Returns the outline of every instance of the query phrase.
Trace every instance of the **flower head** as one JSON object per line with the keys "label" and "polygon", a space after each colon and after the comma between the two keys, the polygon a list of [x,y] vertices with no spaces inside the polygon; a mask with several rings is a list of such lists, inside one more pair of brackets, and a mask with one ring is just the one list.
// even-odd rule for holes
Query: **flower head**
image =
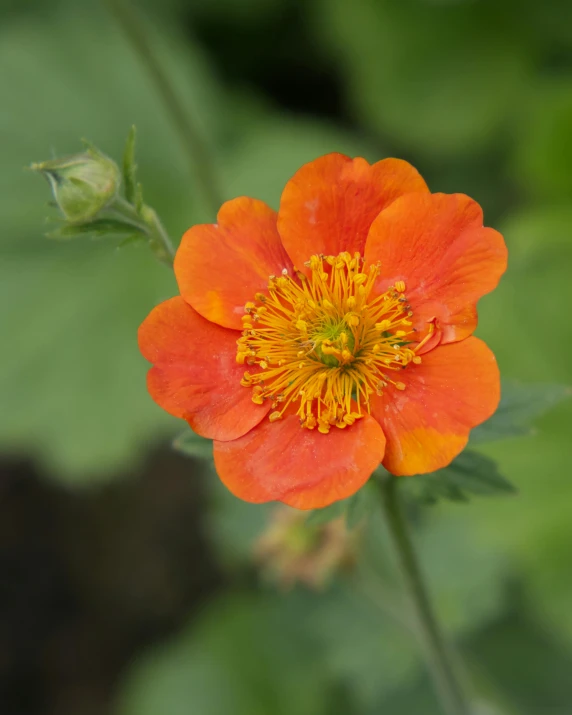
{"label": "flower head", "polygon": [[187,420],[196,433],[214,440],[215,467],[224,483],[239,497],[254,502],[277,500],[302,509],[321,507],[357,492],[380,463],[397,476],[429,472],[447,465],[466,445],[470,429],[490,417],[499,402],[499,375],[494,357],[484,343],[471,336],[477,324],[476,301],[495,287],[506,266],[506,248],[500,233],[484,227],[481,208],[466,195],[431,194],[415,169],[401,160],[387,159],[374,164],[332,153],[302,167],[285,186],[278,214],[262,202],[242,197],[223,204],[216,224],[195,226],[185,233],[175,259],[175,271],[181,295],[157,306],[139,328],[140,349],[154,367],[149,371],[148,388],[155,401],[172,414]]}

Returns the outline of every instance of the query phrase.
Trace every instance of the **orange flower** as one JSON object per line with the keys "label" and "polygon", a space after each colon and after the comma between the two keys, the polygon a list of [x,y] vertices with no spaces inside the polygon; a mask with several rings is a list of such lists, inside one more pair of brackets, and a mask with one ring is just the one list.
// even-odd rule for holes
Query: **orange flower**
{"label": "orange flower", "polygon": [[476,301],[495,287],[506,267],[507,253],[501,234],[483,226],[482,210],[466,195],[431,194],[417,171],[403,160],[387,159],[370,166],[365,160],[332,153],[302,167],[285,186],[278,214],[261,201],[243,197],[224,203],[215,225],[198,225],[185,232],[175,260],[175,271],[181,295],[156,306],[139,329],[141,353],[154,365],[148,374],[148,390],[155,401],[173,415],[185,419],[198,434],[214,440],[215,467],[222,481],[236,496],[251,502],[280,501],[303,510],[321,507],[357,492],[380,463],[397,476],[424,473],[446,466],[466,445],[470,429],[487,419],[498,406],[500,387],[497,364],[489,348],[472,334],[477,324]]}

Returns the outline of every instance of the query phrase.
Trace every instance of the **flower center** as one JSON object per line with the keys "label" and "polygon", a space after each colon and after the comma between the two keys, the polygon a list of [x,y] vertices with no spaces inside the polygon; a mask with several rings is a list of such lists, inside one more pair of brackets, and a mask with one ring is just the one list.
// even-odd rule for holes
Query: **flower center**
{"label": "flower center", "polygon": [[406,285],[400,280],[382,294],[370,295],[380,271],[379,263],[365,269],[361,254],[344,252],[336,256],[312,256],[305,265],[312,271],[310,278],[295,269],[291,276],[285,268],[281,276],[269,276],[268,295],[256,294],[255,302],[246,303],[242,337],[238,341],[237,362],[259,370],[245,372],[241,384],[253,389],[253,401],[261,405],[267,398],[272,401],[271,421],[279,420],[291,405],[295,406],[302,426],[327,434],[331,427],[345,428],[370,410],[370,395],[379,395],[389,386],[403,391],[405,384],[390,377],[413,361],[420,364],[421,358],[415,353],[425,341],[418,343],[411,319],[413,314],[404,293]]}

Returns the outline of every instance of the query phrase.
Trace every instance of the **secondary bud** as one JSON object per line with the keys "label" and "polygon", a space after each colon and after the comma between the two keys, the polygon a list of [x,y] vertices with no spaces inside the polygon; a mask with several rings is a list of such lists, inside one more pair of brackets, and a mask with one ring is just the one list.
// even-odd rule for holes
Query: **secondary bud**
{"label": "secondary bud", "polygon": [[119,168],[111,159],[94,148],[89,148],[81,153],[32,165],[32,169],[43,174],[50,183],[56,203],[68,221],[74,223],[82,223],[91,220],[116,197],[121,181]]}
{"label": "secondary bud", "polygon": [[286,591],[298,582],[316,590],[324,589],[335,575],[353,563],[356,549],[356,541],[355,534],[347,531],[343,518],[338,519],[319,526],[306,525],[307,513],[282,506],[273,511],[267,527],[254,546],[254,556],[264,577]]}

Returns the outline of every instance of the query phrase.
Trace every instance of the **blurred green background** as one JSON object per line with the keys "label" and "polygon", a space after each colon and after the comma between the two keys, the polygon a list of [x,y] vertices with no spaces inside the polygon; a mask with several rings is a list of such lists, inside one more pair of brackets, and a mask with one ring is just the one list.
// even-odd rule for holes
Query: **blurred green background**
{"label": "blurred green background", "polygon": [[[137,351],[136,328],[153,305],[177,291],[173,277],[141,244],[120,249],[113,240],[58,242],[45,240],[48,186],[25,168],[32,162],[78,151],[83,136],[117,159],[131,124],[138,125],[137,157],[147,202],[156,208],[174,239],[195,222],[212,220],[163,104],[121,32],[97,0],[0,1],[0,272],[2,368],[0,372],[0,711],[8,715],[418,715],[439,714],[412,636],[392,615],[392,565],[386,558],[383,523],[373,518],[362,537],[364,554],[355,568],[338,576],[321,594],[299,586],[285,593],[264,581],[253,559],[253,545],[273,510],[242,504],[224,492],[207,463],[170,454],[167,443],[182,427],[152,403],[145,389],[146,364]],[[435,191],[468,193],[484,206],[486,222],[504,232],[510,251],[509,270],[497,292],[481,301],[479,333],[495,350],[504,376],[525,381],[572,383],[572,137],[572,3],[562,0],[141,0],[137,5],[149,35],[214,158],[225,199],[246,193],[276,206],[284,183],[302,163],[332,150],[377,160],[394,155],[412,161]],[[443,622],[466,660],[481,697],[507,715],[566,715],[572,713],[572,404],[563,404],[539,421],[535,437],[498,443],[485,449],[520,491],[517,497],[414,509],[419,546]]]}

